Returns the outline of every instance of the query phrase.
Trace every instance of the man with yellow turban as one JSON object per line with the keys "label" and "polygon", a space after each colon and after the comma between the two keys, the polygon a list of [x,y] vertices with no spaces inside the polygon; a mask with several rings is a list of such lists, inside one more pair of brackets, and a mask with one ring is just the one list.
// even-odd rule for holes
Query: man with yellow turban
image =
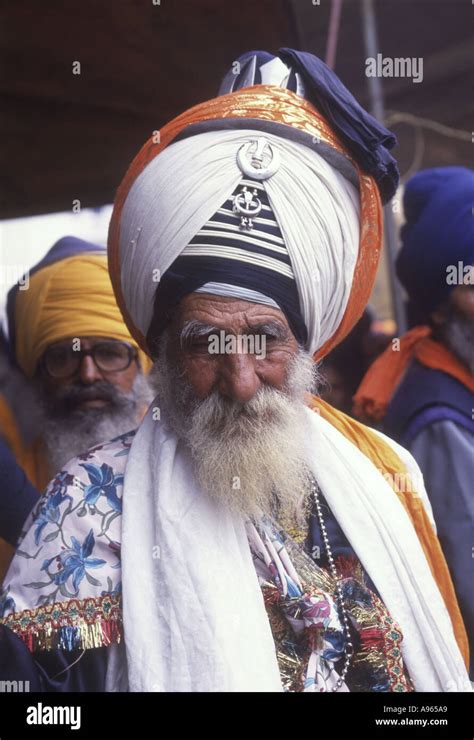
{"label": "man with yellow turban", "polygon": [[[74,460],[46,492],[50,517],[38,538],[38,517],[21,544],[28,557],[28,583],[23,559],[15,558],[3,586],[3,637],[10,653],[0,673],[4,679],[26,664],[32,687],[63,691],[79,686],[106,691],[468,691],[466,637],[450,578],[433,527],[429,505],[414,459],[402,448],[322,403],[314,394],[319,379],[313,365],[348,333],[362,312],[372,287],[381,246],[381,203],[392,196],[398,175],[387,149],[394,138],[363,110],[331,71],[313,55],[282,49],[277,58],[259,51],[242,56],[224,81],[221,96],[186,111],[160,130],[160,144],[148,141],[132,163],[118,191],[109,233],[109,266],[116,296],[132,336],[157,363],[160,393],[137,430]],[[414,476],[418,495],[406,495],[399,481]]]}
{"label": "man with yellow turban", "polygon": [[[116,303],[109,277],[106,249],[73,237],[65,237],[56,243],[47,254],[30,272],[28,290],[20,290],[16,284],[9,293],[7,307],[11,348],[19,368],[34,386],[41,412],[40,435],[26,448],[18,443],[9,445],[18,462],[39,493],[69,459],[98,443],[136,427],[152,397],[148,380],[144,374],[150,367],[150,362],[129,334]],[[18,516],[3,517],[2,534],[12,546],[19,536]],[[15,506],[12,490],[4,486],[2,493],[3,504],[11,514]],[[2,457],[4,468],[8,462]]]}

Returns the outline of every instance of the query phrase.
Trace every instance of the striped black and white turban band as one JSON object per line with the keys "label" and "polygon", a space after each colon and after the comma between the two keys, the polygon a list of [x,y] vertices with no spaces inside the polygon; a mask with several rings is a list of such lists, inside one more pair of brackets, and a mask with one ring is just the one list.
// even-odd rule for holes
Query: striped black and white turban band
{"label": "striped black and white turban band", "polygon": [[[170,319],[176,306],[185,295],[191,292],[202,292],[270,305],[283,311],[297,340],[303,344],[307,341],[307,332],[300,310],[298,293],[289,255],[279,226],[269,202],[264,186],[261,182],[244,178],[234,192],[201,228],[166,272],[156,291],[153,327],[153,334],[159,335]],[[245,192],[249,193],[259,213],[251,219],[251,228],[245,228],[241,222],[246,219],[235,209],[235,198],[242,200]]]}

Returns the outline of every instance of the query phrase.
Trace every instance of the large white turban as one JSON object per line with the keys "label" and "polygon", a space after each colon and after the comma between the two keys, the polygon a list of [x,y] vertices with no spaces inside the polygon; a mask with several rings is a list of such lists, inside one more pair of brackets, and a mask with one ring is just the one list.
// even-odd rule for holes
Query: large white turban
{"label": "large white turban", "polygon": [[[196,234],[234,191],[244,177],[237,161],[237,154],[243,145],[262,137],[262,132],[249,129],[212,131],[191,136],[171,144],[150,162],[133,183],[123,207],[120,224],[120,259],[122,292],[126,307],[136,327],[146,336],[152,320],[157,278],[163,275]],[[284,239],[299,297],[301,314],[308,333],[307,349],[313,353],[332,336],[341,322],[349,299],[359,247],[359,195],[356,188],[317,152],[302,144],[265,132],[264,138],[279,156],[280,165],[274,174],[262,182]],[[265,284],[260,290],[265,295]]]}

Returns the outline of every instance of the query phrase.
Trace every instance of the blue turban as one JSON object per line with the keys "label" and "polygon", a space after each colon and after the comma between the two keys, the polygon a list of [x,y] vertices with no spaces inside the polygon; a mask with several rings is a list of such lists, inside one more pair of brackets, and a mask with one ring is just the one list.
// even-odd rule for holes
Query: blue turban
{"label": "blue turban", "polygon": [[474,171],[463,167],[447,167],[422,170],[407,182],[404,197],[404,207],[406,222],[401,231],[402,246],[397,259],[397,273],[408,294],[410,302],[410,313],[414,323],[425,323],[430,315],[449,295],[456,286],[447,281],[447,267],[461,262],[465,266],[474,264],[474,219],[472,210],[474,205]]}

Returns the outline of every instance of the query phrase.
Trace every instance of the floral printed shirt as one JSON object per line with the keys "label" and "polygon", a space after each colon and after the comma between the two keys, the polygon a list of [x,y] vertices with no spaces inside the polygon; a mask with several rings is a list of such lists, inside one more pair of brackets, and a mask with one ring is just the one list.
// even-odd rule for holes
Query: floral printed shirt
{"label": "floral printed shirt", "polygon": [[[0,593],[0,621],[18,635],[31,651],[91,649],[119,643],[123,636],[121,605],[121,516],[124,475],[128,454],[135,432],[131,431],[107,443],[98,445],[73,460],[54,477],[25,524],[24,532]],[[305,586],[299,589],[288,575],[285,589],[282,585],[283,566],[265,553],[258,531],[253,528],[254,538],[248,538],[273,633],[283,686],[287,690],[325,690],[328,674],[343,661],[346,637],[342,629],[339,608],[334,599],[335,585],[327,570],[314,563],[308,553],[313,549],[309,541],[304,549],[283,532],[271,535],[286,559],[291,558]],[[346,680],[349,689],[357,691],[411,691],[412,687],[403,664],[401,649],[402,634],[375,593],[354,553],[339,552],[334,550],[343,577],[342,584],[351,623],[351,638],[355,646],[354,659]]]}

